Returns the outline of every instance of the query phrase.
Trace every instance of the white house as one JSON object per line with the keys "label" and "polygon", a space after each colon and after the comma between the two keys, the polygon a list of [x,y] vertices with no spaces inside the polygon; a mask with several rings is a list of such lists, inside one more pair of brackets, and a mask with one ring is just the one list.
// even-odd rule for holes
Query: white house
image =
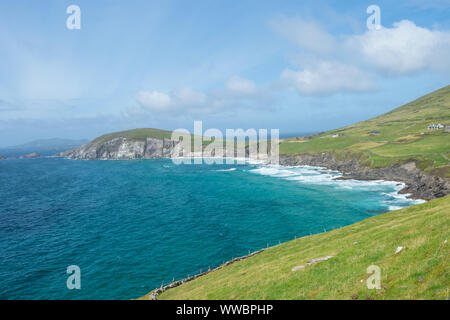
{"label": "white house", "polygon": [[441,124],[430,124],[432,125],[428,126],[428,129],[431,130],[435,130],[444,128],[445,127]]}

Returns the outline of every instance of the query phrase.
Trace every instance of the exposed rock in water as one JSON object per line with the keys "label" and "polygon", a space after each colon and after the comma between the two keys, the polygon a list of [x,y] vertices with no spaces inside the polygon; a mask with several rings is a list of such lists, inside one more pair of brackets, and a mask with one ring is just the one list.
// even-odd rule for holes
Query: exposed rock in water
{"label": "exposed rock in water", "polygon": [[0,156],[0,160],[5,159],[7,158],[1,155]]}
{"label": "exposed rock in water", "polygon": [[35,158],[39,158],[41,156],[35,152],[32,152],[32,153],[22,156],[18,157],[21,159]]}
{"label": "exposed rock in water", "polygon": [[280,155],[280,165],[306,165],[322,167],[332,170],[336,170],[344,173],[339,179],[372,180],[376,180],[397,181],[405,183],[406,186],[399,192],[403,194],[410,194],[410,198],[429,200],[450,194],[450,180],[438,176],[428,175],[416,167],[416,165],[414,161],[383,168],[370,168],[360,165],[357,159],[338,160],[332,154],[326,153],[318,154]]}

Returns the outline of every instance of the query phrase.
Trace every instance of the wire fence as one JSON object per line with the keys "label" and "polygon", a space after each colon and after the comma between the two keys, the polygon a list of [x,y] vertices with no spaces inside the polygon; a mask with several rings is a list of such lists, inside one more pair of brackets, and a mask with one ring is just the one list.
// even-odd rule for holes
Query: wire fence
{"label": "wire fence", "polygon": [[[186,277],[182,277],[176,280],[175,277],[172,277],[171,281],[168,281],[166,286],[164,285],[165,281],[163,280],[161,284],[160,288],[157,288],[153,291],[162,290],[159,294],[169,288],[173,287],[192,280],[206,274],[219,269],[232,263],[243,260],[254,255],[262,252],[268,249],[276,247],[291,240],[286,240],[285,242],[281,242],[279,239],[275,245],[270,245],[270,242],[267,242],[266,247],[254,251],[248,250],[248,254],[243,256],[235,257],[232,256],[230,260],[222,260],[221,264],[210,265],[206,268],[202,268],[198,270],[191,273],[188,273]],[[337,229],[341,228],[341,226],[337,227],[333,226],[327,230],[326,228],[322,226],[324,232],[314,233],[319,234],[328,232]],[[292,240],[300,239],[301,237],[305,237],[305,234],[298,239],[296,233]],[[310,236],[314,235],[311,232],[309,235]]]}

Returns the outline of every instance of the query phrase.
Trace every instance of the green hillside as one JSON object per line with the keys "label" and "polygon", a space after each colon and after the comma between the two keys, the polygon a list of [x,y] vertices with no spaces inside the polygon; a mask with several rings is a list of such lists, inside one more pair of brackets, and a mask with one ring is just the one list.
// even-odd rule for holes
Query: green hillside
{"label": "green hillside", "polygon": [[152,128],[139,128],[135,129],[124,131],[115,132],[106,134],[99,137],[92,141],[92,143],[99,144],[112,139],[120,137],[125,137],[131,140],[146,140],[147,138],[151,138],[164,139],[162,138],[171,139],[172,131],[161,130]]}
{"label": "green hillside", "polygon": [[[379,215],[349,226],[324,233],[297,239],[269,249],[244,260],[239,261],[162,293],[157,299],[423,299],[447,299],[450,294],[449,252],[450,220],[450,195],[426,203]],[[379,266],[381,270],[381,289],[367,289],[366,280],[370,275],[365,270],[371,265]],[[307,265],[307,260],[333,255],[329,260]],[[394,253],[399,246],[405,247],[398,254]],[[296,271],[291,270],[300,265],[306,266]],[[141,298],[147,299],[148,295]]]}
{"label": "green hillside", "polygon": [[419,167],[426,171],[433,170],[443,176],[450,177],[449,163],[450,155],[450,133],[443,128],[438,130],[429,130],[428,126],[432,124],[441,124],[445,126],[450,126],[450,85],[449,85],[385,114],[372,119],[342,128],[329,131],[307,139],[303,137],[292,138],[283,140],[280,145],[280,154],[289,154],[331,152],[339,158],[350,157],[360,159],[361,164],[372,167],[383,167],[407,160],[414,159],[418,161]]}
{"label": "green hillside", "polygon": [[[164,139],[171,139],[172,131],[163,130],[151,128],[139,128],[123,131],[121,131],[105,134],[91,141],[90,144],[96,145],[100,145],[113,139],[121,137],[132,141],[135,140],[145,141],[147,138]],[[192,149],[195,135],[191,134],[187,135],[191,138]],[[203,146],[204,146],[212,142],[210,141],[202,141]],[[181,132],[179,136],[185,136]]]}

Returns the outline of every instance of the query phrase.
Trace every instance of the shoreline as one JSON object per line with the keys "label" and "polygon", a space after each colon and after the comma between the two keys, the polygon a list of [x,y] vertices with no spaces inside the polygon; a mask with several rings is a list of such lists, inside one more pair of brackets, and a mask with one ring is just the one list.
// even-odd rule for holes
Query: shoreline
{"label": "shoreline", "polygon": [[[326,170],[336,171],[343,174],[335,180],[381,181],[401,183],[405,186],[396,193],[400,194],[404,194],[407,199],[416,200],[423,200],[427,201],[445,196],[450,194],[450,180],[433,175],[429,175],[417,168],[415,160],[391,166],[374,168],[366,167],[360,165],[357,159],[338,160],[330,153],[321,153],[319,154],[284,154],[280,155],[278,165],[283,167],[302,166],[320,167]],[[174,159],[168,156],[154,157],[118,158],[88,158],[68,156],[63,153],[53,156],[71,160],[116,160],[114,161]],[[256,159],[249,156],[243,158],[232,158],[240,164],[250,163],[252,164],[271,165],[270,160]],[[199,157],[177,157],[177,159],[192,159],[196,158],[221,159],[224,161],[230,157]]]}
{"label": "shoreline", "polygon": [[[284,168],[288,169],[295,168],[311,169],[318,172],[322,175],[337,174],[342,175],[340,176],[333,177],[328,181],[338,183],[335,181],[353,181],[359,183],[369,182],[373,182],[385,185],[394,187],[395,191],[389,193],[395,194],[395,197],[415,202],[407,206],[419,204],[429,201],[421,198],[412,198],[411,194],[399,192],[407,187],[405,182],[396,180],[388,180],[376,178],[370,179],[356,179],[350,176],[344,176],[342,171],[335,170],[329,169],[325,167],[321,166],[301,165],[278,165],[262,164],[273,168]],[[306,184],[316,184],[313,182],[303,182]],[[387,211],[396,210],[394,209],[390,209]],[[355,188],[359,188],[356,185]],[[270,174],[267,175],[271,176]]]}
{"label": "shoreline", "polygon": [[[279,158],[272,161],[272,155],[264,153],[250,154],[248,147],[244,155],[238,158],[235,152],[233,159],[238,160],[257,161],[261,163],[285,165],[289,166],[304,165],[323,167],[329,170],[336,170],[342,173],[341,179],[397,181],[405,183],[406,187],[400,190],[399,194],[410,194],[409,198],[429,200],[441,197],[450,194],[450,179],[445,176],[438,176],[432,172],[428,173],[421,170],[419,161],[413,159],[385,167],[375,167],[363,166],[358,158],[352,158],[350,154],[348,159],[337,159],[332,150],[320,153],[278,154]],[[133,140],[123,136],[118,136],[100,144],[95,140],[80,147],[56,154],[60,156],[71,159],[88,160],[130,160],[172,158],[174,154],[179,155],[183,150],[179,142],[167,139],[149,138],[145,140]],[[181,162],[183,158],[205,158],[202,153],[189,152],[187,156],[177,157]],[[227,155],[222,152],[218,154],[215,152],[206,158],[227,160]]]}
{"label": "shoreline", "polygon": [[344,160],[337,160],[331,154],[325,153],[314,155],[309,154],[291,155],[280,155],[280,165],[287,166],[297,166],[306,165],[319,167],[340,172],[342,176],[335,179],[340,180],[349,180],[372,181],[378,180],[399,182],[405,185],[402,189],[397,192],[400,194],[407,194],[408,199],[429,201],[433,199],[442,197],[450,194],[450,182],[446,179],[441,178],[437,176],[428,175],[416,167],[416,161],[412,161],[388,167],[372,168],[360,166],[356,159]]}

